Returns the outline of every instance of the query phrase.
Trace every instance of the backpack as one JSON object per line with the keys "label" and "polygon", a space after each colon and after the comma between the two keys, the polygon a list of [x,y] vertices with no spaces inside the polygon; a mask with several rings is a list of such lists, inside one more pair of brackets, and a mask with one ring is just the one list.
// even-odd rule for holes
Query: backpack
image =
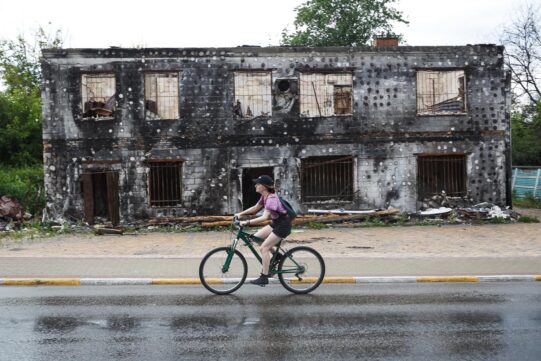
{"label": "backpack", "polygon": [[280,196],[278,197],[283,206],[286,210],[288,215],[291,219],[294,219],[296,216],[297,218],[297,213],[289,202],[282,197]]}

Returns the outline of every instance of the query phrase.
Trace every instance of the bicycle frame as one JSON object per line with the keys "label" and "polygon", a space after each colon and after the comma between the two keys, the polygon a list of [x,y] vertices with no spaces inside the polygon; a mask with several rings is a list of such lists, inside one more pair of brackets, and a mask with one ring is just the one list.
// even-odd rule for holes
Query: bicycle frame
{"label": "bicycle frame", "polygon": [[[258,240],[265,241],[262,239],[254,236],[242,230],[242,227],[239,227],[237,233],[237,234],[232,243],[225,262],[221,270],[225,273],[229,270],[229,268],[234,252],[239,241],[239,239],[243,241],[256,258],[261,265],[262,263],[262,258],[256,249],[255,249],[250,240],[250,237],[256,238]],[[279,271],[274,270],[278,263],[276,259],[279,252],[275,252],[270,260],[269,271],[270,274],[284,274],[289,273],[296,274],[304,272],[304,267],[298,263],[290,255],[286,256],[294,263],[296,267],[292,266],[285,270],[283,269]],[[278,251],[282,250],[284,254],[286,254],[286,250],[281,247],[282,239],[276,245]]]}

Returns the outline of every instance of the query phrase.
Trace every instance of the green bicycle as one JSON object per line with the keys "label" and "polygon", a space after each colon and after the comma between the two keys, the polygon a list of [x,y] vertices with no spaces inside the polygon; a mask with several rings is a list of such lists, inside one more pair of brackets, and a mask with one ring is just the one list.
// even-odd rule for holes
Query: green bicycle
{"label": "green bicycle", "polygon": [[[201,282],[205,288],[214,293],[220,295],[232,293],[241,287],[246,280],[248,269],[246,258],[236,248],[241,240],[253,254],[259,263],[262,263],[262,258],[250,240],[264,241],[244,231],[238,221],[234,221],[232,227],[232,233],[234,233],[234,226],[238,230],[230,246],[213,249],[204,256],[199,267],[199,275]],[[296,294],[306,294],[316,289],[323,280],[325,272],[325,264],[320,254],[312,248],[304,246],[295,247],[289,250],[281,248],[281,240],[276,246],[276,250],[270,260],[269,275],[277,275],[281,284],[289,291]]]}

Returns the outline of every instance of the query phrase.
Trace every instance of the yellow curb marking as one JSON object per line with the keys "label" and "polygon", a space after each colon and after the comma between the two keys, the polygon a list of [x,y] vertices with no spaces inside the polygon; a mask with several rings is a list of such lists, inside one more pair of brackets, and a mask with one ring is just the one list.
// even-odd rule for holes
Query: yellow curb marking
{"label": "yellow curb marking", "polygon": [[541,275],[535,275],[534,277],[536,281],[541,281]]}
{"label": "yellow curb marking", "polygon": [[420,277],[417,277],[416,280],[418,282],[477,282],[479,281],[478,277],[472,276],[424,276]]}
{"label": "yellow curb marking", "polygon": [[80,279],[70,278],[4,278],[2,285],[17,286],[42,285],[57,285],[68,286],[72,285],[73,286],[80,285]]}

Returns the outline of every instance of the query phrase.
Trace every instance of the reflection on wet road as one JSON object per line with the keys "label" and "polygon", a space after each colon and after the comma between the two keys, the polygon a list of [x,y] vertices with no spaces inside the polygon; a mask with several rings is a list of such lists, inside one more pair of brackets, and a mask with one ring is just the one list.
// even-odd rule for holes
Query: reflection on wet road
{"label": "reflection on wet road", "polygon": [[213,296],[198,286],[64,287],[0,287],[0,360],[179,360],[210,359],[233,360],[278,360],[282,359],[325,360],[348,359],[412,360],[539,360],[541,349],[541,284],[525,283],[486,284],[388,284],[357,286],[323,285],[314,295],[298,296],[288,294],[278,284],[264,288],[245,286],[237,294],[229,296]]}

